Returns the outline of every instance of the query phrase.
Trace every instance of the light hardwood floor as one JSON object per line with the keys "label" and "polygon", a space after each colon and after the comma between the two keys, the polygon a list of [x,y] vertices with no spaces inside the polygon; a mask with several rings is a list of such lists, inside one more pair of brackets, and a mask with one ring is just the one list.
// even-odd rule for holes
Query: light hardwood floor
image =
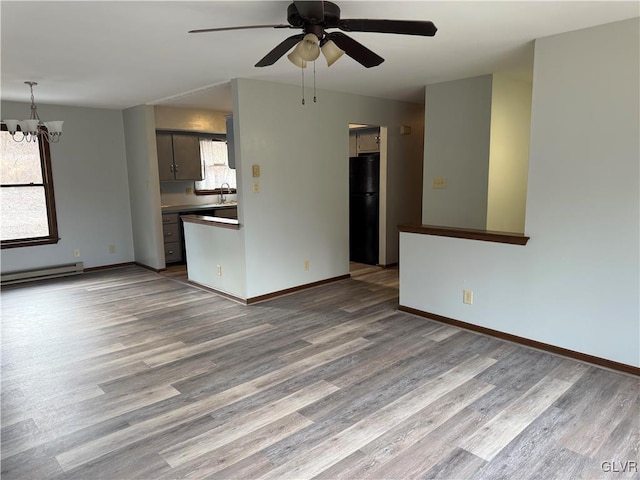
{"label": "light hardwood floor", "polygon": [[1,455],[2,479],[329,478],[568,479],[572,478],[639,479],[640,390],[638,379],[438,323],[397,311],[398,270],[355,266],[354,277],[247,307],[184,283],[178,270],[163,276],[134,266],[2,289],[2,403]]}

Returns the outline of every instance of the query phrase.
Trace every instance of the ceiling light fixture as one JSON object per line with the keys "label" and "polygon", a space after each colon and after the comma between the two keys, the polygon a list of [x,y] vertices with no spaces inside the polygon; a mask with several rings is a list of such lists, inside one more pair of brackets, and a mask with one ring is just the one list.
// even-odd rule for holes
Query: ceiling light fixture
{"label": "ceiling light fixture", "polygon": [[[50,143],[55,143],[59,142],[62,132],[63,121],[56,121],[42,122],[39,117],[34,99],[33,88],[38,82],[26,81],[24,83],[30,86],[31,96],[30,119],[26,120],[2,120],[13,139],[18,142],[25,141],[29,142],[36,141],[39,137],[44,139]],[[23,135],[19,139],[16,134],[19,130]]]}

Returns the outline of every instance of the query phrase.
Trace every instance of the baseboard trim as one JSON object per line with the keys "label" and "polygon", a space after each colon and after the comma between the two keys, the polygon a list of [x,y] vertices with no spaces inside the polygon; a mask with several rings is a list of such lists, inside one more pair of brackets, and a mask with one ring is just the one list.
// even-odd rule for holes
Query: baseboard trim
{"label": "baseboard trim", "polygon": [[339,276],[294,287],[282,290],[259,296],[253,297],[246,299],[247,304],[253,304],[285,295],[293,293],[310,288],[351,278],[351,274],[347,274]]}
{"label": "baseboard trim", "polygon": [[274,292],[259,296],[247,298],[247,299],[230,294],[188,279],[189,284],[216,294],[245,305],[250,305],[300,291],[310,288],[346,279],[351,278],[350,274],[340,276],[331,278]]}
{"label": "baseboard trim", "polygon": [[237,302],[244,305],[248,304],[246,299],[239,297],[233,295],[213,288],[207,286],[191,280],[187,280],[187,283],[194,286],[216,294]]}
{"label": "baseboard trim", "polygon": [[398,310],[443,323],[512,342],[556,354],[576,360],[637,376],[640,376],[640,368],[599,357],[590,355],[522,337],[457,320],[451,318],[405,306],[399,305]]}
{"label": "baseboard trim", "polygon": [[146,269],[157,273],[161,272],[166,271],[166,267],[161,269],[157,269],[141,263],[137,262],[133,262],[133,264]]}
{"label": "baseboard trim", "polygon": [[134,262],[124,262],[126,263],[112,264],[106,265],[87,268],[84,269],[84,273],[104,270],[116,268],[120,268],[125,267],[136,265]]}

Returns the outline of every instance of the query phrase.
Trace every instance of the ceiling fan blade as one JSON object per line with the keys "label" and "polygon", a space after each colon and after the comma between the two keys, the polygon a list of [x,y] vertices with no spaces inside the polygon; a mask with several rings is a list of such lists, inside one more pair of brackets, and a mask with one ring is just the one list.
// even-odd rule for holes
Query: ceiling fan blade
{"label": "ceiling fan blade", "polygon": [[304,34],[297,34],[289,37],[283,41],[279,44],[264,57],[254,66],[258,67],[262,67],[272,65],[286,53],[301,40],[304,36]]}
{"label": "ceiling fan blade", "polygon": [[369,32],[429,36],[434,36],[437,30],[436,26],[430,21],[416,21],[394,20],[360,19],[345,19],[338,22],[338,28],[344,31],[353,32]]}
{"label": "ceiling fan blade", "polygon": [[240,30],[247,29],[270,28],[293,28],[289,25],[283,24],[275,24],[273,25],[252,25],[244,26],[226,27],[212,28],[191,30],[187,33],[202,33],[219,31]]}
{"label": "ceiling fan blade", "polygon": [[334,32],[328,34],[326,38],[333,41],[340,49],[344,50],[346,54],[364,66],[370,68],[378,65],[385,61],[384,59],[355,40],[341,32]]}
{"label": "ceiling fan blade", "polygon": [[320,23],[324,21],[324,8],[323,1],[294,1],[295,6],[300,16],[306,19],[312,23]]}

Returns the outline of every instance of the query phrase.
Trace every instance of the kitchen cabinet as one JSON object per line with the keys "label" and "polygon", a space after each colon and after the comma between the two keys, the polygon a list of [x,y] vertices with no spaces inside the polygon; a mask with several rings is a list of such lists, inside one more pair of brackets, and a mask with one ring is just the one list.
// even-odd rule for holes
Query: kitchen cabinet
{"label": "kitchen cabinet", "polygon": [[349,156],[352,157],[362,154],[379,152],[380,135],[379,128],[365,128],[361,129],[354,129],[350,130],[349,143]]}
{"label": "kitchen cabinet", "polygon": [[226,141],[228,157],[228,164],[230,169],[236,169],[235,156],[235,148],[233,126],[233,115],[225,115],[226,127]]}
{"label": "kitchen cabinet", "polygon": [[358,131],[357,140],[357,149],[358,155],[364,153],[379,152],[379,142],[380,138],[379,133],[379,129],[375,128],[376,129],[367,129]]}
{"label": "kitchen cabinet", "polygon": [[165,258],[165,264],[181,262],[183,258],[182,238],[179,221],[179,213],[162,214]]}
{"label": "kitchen cabinet", "polygon": [[181,181],[202,180],[202,171],[200,153],[200,143],[199,136],[156,131],[157,155],[160,181]]}

